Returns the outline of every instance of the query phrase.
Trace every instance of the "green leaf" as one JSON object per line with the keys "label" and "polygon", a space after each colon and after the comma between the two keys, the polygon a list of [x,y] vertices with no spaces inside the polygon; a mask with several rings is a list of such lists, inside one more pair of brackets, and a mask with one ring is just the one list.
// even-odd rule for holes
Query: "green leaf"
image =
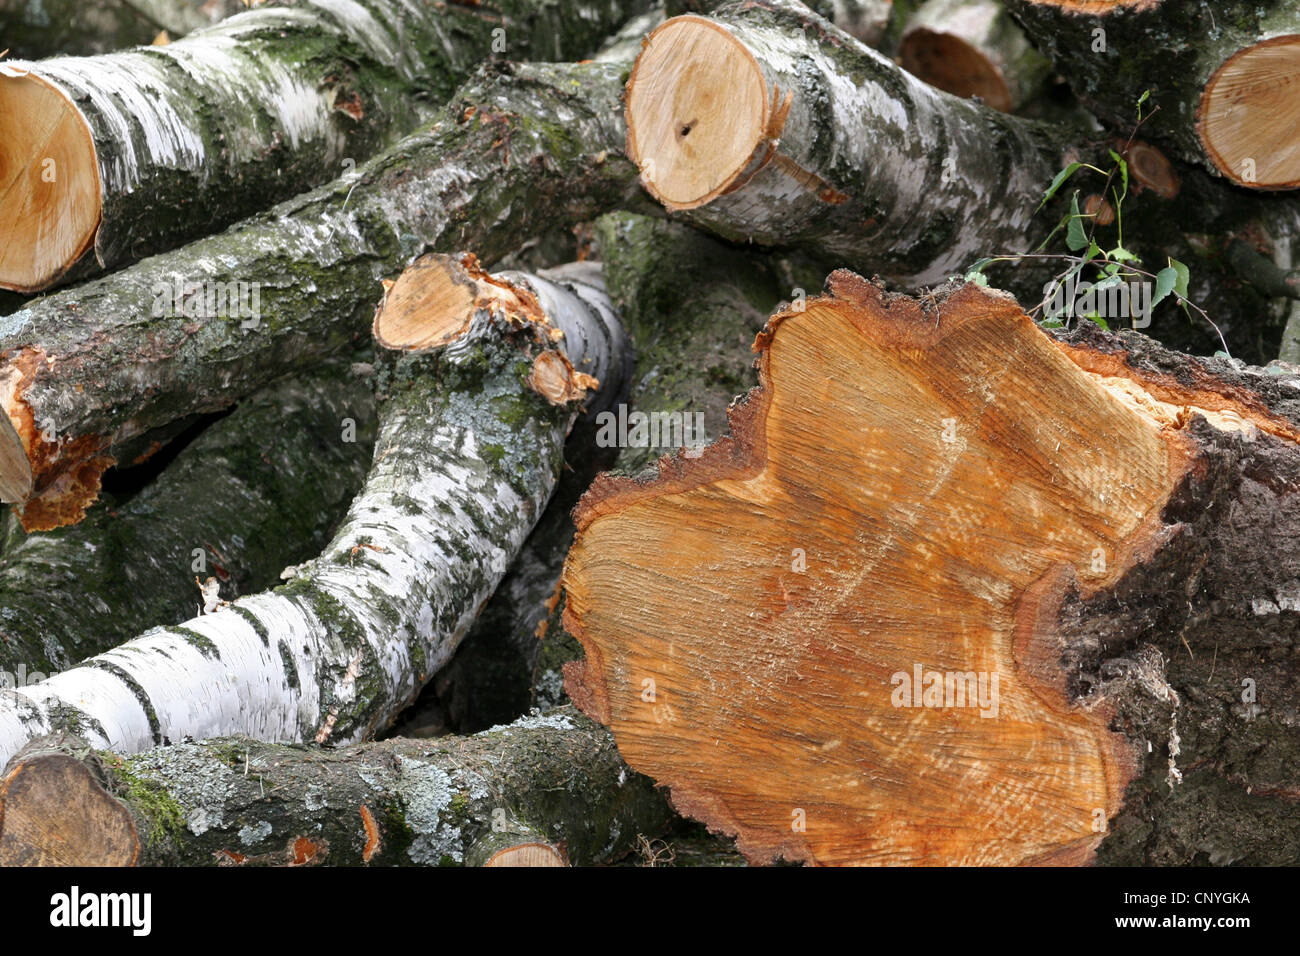
{"label": "green leaf", "polygon": [[1175,270],[1177,278],[1172,290],[1182,299],[1186,299],[1188,292],[1188,287],[1190,275],[1188,267],[1179,261],[1169,258],[1169,267]]}
{"label": "green leaf", "polygon": [[988,285],[988,279],[981,271],[975,270],[966,273],[964,277],[966,281],[971,282],[977,285],[987,287]]}
{"label": "green leaf", "polygon": [[1088,246],[1089,240],[1084,230],[1078,203],[1078,192],[1076,191],[1072,196],[1069,222],[1067,228],[1067,245],[1071,251],[1077,252]]}
{"label": "green leaf", "polygon": [[1121,245],[1117,245],[1107,253],[1108,258],[1120,262],[1140,262],[1140,258],[1130,252]]}
{"label": "green leaf", "polygon": [[1039,207],[1040,210],[1056,193],[1064,182],[1070,178],[1076,171],[1084,165],[1082,162],[1072,162],[1057,174],[1047,191]]}
{"label": "green leaf", "polygon": [[1179,277],[1176,269],[1171,266],[1163,269],[1157,274],[1154,294],[1150,306],[1153,309],[1174,289]]}
{"label": "green leaf", "polygon": [[1106,331],[1110,331],[1109,326],[1105,319],[1101,318],[1099,314],[1093,314],[1085,317],[1092,321]]}

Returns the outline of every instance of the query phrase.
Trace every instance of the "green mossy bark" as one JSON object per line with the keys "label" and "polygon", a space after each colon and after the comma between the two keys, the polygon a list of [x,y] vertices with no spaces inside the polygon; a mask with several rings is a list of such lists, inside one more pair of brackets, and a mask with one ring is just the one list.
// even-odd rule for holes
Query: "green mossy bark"
{"label": "green mossy bark", "polygon": [[[593,237],[608,291],[634,342],[637,364],[628,407],[648,412],[703,414],[709,440],[725,433],[729,402],[756,383],[751,344],[778,301],[796,294],[785,268],[770,258],[732,248],[679,224],[632,213],[615,212],[596,221]],[[566,448],[566,468],[553,501],[450,664],[440,672],[399,730],[424,727],[428,733],[445,726],[462,733],[514,718],[531,706],[557,705],[565,700],[561,679],[562,664],[581,655],[577,644],[563,632],[555,599],[560,572],[574,532],[570,512],[596,472],[612,466],[637,473],[670,448],[595,448],[596,423],[588,419],[576,425]]]}
{"label": "green mossy bark", "polygon": [[[1075,189],[1081,200],[1104,187],[1106,178],[1080,169],[1046,206],[1040,203],[1055,175],[1075,159],[1109,170],[1109,150],[1123,145],[1107,132],[1070,125],[1036,122],[935,93],[800,4],[783,0],[752,0],[720,7],[714,16],[753,44],[763,60],[774,49],[770,81],[795,94],[795,110],[804,113],[807,129],[788,122],[780,148],[847,198],[831,203],[808,191],[797,200],[770,201],[763,167],[743,188],[676,216],[728,240],[804,250],[827,270],[843,266],[867,275],[879,273],[905,289],[963,272],[981,257],[1033,252],[1068,212]],[[1249,286],[1226,262],[1224,252],[1233,239],[1244,237],[1265,255],[1287,263],[1300,239],[1300,203],[1287,197],[1247,195],[1196,169],[1175,164],[1183,186],[1172,200],[1133,186],[1123,204],[1123,240],[1153,274],[1174,257],[1191,268],[1190,299],[1203,307],[1222,331],[1233,354],[1254,363],[1275,357],[1290,305]],[[1173,348],[1208,353],[1222,348],[1214,329],[1186,317],[1171,297],[1153,314],[1150,330]],[[1070,264],[1060,259],[989,268],[992,283],[1016,294],[1027,309],[1038,305],[1052,276],[1065,272]],[[837,98],[867,85],[880,90],[879,116],[865,119],[837,106]],[[1097,229],[1098,243],[1107,250],[1120,240],[1119,223]],[[823,58],[834,83],[820,70],[805,68],[804,55]],[[1063,233],[1044,252],[1067,254]],[[891,110],[910,121],[882,119]],[[793,43],[801,55],[787,55]]]}
{"label": "green mossy bark", "polygon": [[[782,300],[798,298],[801,281],[812,295],[820,286],[822,276],[810,264],[785,262],[727,245],[679,224],[632,213],[614,212],[596,221],[595,236],[610,297],[623,318],[637,351],[637,368],[628,402],[635,411],[703,413],[710,442],[727,432],[727,409],[734,399],[757,384],[752,351],[753,339]],[[532,680],[533,704],[552,707],[568,700],[563,688],[563,665],[582,658],[582,648],[562,624],[563,596],[548,609]],[[628,447],[618,449],[613,468],[628,474],[642,473],[661,455],[676,450]],[[573,538],[572,520],[566,524],[566,546]]]}
{"label": "green mossy bark", "polygon": [[[523,236],[587,219],[623,204],[640,205],[634,166],[622,156],[621,68],[608,64],[495,66],[466,86],[437,121],[357,170],[357,175],[317,189],[229,230],[101,279],[40,299],[0,321],[0,346],[11,360],[25,347],[37,347],[54,362],[41,364],[23,396],[36,419],[60,437],[54,458],[36,478],[36,495],[86,458],[86,442],[64,452],[79,437],[102,449],[189,414],[221,409],[274,377],[347,349],[367,334],[381,277],[395,274],[421,252],[474,249],[488,264],[509,252]],[[179,276],[196,283],[255,282],[260,289],[260,317],[251,329],[241,317],[152,316],[156,287]]]}
{"label": "green mossy bark", "polygon": [[1182,158],[1218,172],[1205,152],[1196,130],[1196,114],[1203,90],[1214,72],[1232,55],[1263,38],[1283,32],[1300,32],[1300,19],[1291,0],[1181,0],[1147,4],[1113,6],[1102,11],[1077,12],[1053,3],[1030,0],[1003,0],[1039,49],[1048,56],[1078,95],[1100,117],[1125,133],[1136,121],[1138,100],[1149,91],[1143,111],[1160,110],[1143,128],[1143,134],[1172,148]]}
{"label": "green mossy bark", "polygon": [[[655,836],[667,826],[672,812],[648,779],[625,768],[608,731],[569,708],[530,717],[471,736],[428,741],[398,738],[341,749],[263,743],[240,737],[181,744],[126,757],[100,753],[108,790],[130,809],[143,842],[141,862],[146,865],[283,865],[294,860],[293,843],[303,837],[317,846],[313,864],[336,865],[460,865],[476,857],[475,848],[494,838],[543,836],[550,844],[561,844],[574,865],[608,862],[636,849],[638,835]],[[366,862],[367,834],[360,808],[366,805],[377,826],[379,842]]]}
{"label": "green mossy bark", "polygon": [[103,210],[94,248],[66,278],[75,280],[213,232],[302,191],[342,175],[416,127],[472,73],[487,62],[576,59],[593,51],[628,15],[648,7],[648,0],[586,0],[578,4],[543,0],[495,0],[490,11],[473,4],[361,0],[345,5],[296,0],[260,7],[164,47],[144,48],[91,60],[62,59],[31,65],[32,71],[64,91],[83,113],[94,139],[102,184]]}
{"label": "green mossy bark", "polygon": [[188,443],[153,481],[129,497],[106,501],[77,526],[26,535],[13,521],[0,558],[0,670],[11,674],[15,683],[33,682],[32,673],[51,674],[122,643],[151,626],[177,624],[192,618],[202,603],[194,579],[218,578],[222,598],[228,600],[278,584],[281,569],[318,554],[361,484],[371,459],[376,423],[373,398],[368,384],[344,365],[325,366],[317,372],[277,384],[246,399]]}
{"label": "green mossy bark", "polygon": [[[702,414],[709,441],[727,432],[727,409],[733,400],[757,384],[752,349],[754,339],[780,301],[798,297],[798,290],[782,281],[787,277],[774,259],[731,247],[681,225],[632,213],[618,212],[597,221],[596,236],[611,298],[624,319],[637,351],[637,370],[630,401],[631,408],[644,412]],[[661,455],[676,452],[675,448],[623,447],[619,453],[615,468],[626,473],[640,472]]]}

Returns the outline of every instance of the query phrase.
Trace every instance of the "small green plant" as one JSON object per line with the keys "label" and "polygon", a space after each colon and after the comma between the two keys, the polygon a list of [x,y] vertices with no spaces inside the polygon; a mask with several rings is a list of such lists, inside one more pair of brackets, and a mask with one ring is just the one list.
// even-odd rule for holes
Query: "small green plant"
{"label": "small green plant", "polygon": [[[1190,271],[1184,263],[1170,257],[1156,273],[1145,268],[1140,258],[1124,246],[1124,203],[1129,194],[1129,166],[1123,155],[1114,149],[1107,149],[1112,164],[1107,169],[1078,161],[1069,163],[1054,177],[1039,205],[1039,211],[1081,170],[1105,178],[1099,196],[1109,196],[1114,215],[1115,237],[1113,244],[1100,242],[1098,235],[1100,209],[1080,210],[1078,189],[1073,191],[1068,211],[1033,252],[990,256],[976,261],[965,274],[965,280],[987,286],[986,268],[997,262],[1017,263],[1027,260],[1047,260],[1061,263],[1062,268],[1045,286],[1043,299],[1030,311],[1046,329],[1067,326],[1071,317],[1087,319],[1108,330],[1110,326],[1096,302],[1116,299],[1114,294],[1121,291],[1127,304],[1129,284],[1138,284],[1150,295],[1142,304],[1142,322],[1128,310],[1136,328],[1144,328],[1153,309],[1171,295],[1191,320],[1194,313],[1215,329],[1227,355],[1226,341],[1206,312],[1188,298]],[[1149,95],[1149,90],[1137,102],[1138,120],[1124,148],[1125,155],[1134,142],[1140,128],[1156,111],[1143,114],[1142,107]],[[1068,253],[1045,252],[1062,232]],[[1076,308],[1075,290],[1080,288],[1087,290],[1080,300],[1083,308]]]}

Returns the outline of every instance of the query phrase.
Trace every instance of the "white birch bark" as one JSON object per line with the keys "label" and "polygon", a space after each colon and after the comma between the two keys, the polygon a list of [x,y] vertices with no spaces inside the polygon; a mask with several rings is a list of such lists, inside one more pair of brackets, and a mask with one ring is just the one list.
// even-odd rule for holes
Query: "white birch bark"
{"label": "white birch bark", "polygon": [[[402,355],[389,374],[374,465],[334,539],[319,558],[291,570],[287,586],[238,601],[176,627],[159,628],[34,686],[0,693],[0,766],[28,740],[55,730],[74,731],[101,748],[133,752],[168,741],[243,733],[264,740],[357,741],[371,736],[390,721],[449,658],[544,509],[562,464],[564,438],[576,412],[572,405],[553,406],[526,385],[536,356],[560,348],[540,326],[525,328],[526,348],[504,340],[509,323],[496,312],[480,308],[466,334],[439,353]],[[588,281],[571,283],[515,274],[537,294],[572,366],[601,381],[601,391],[620,391],[629,346],[602,290]]]}
{"label": "white birch bark", "polygon": [[[629,83],[629,147],[648,189],[663,201],[655,186],[665,162],[639,152],[636,124],[641,70],[656,42],[671,43],[673,26],[694,20],[721,28],[752,55],[765,87],[766,127],[748,162],[729,180],[695,202],[664,202],[689,222],[731,239],[775,246],[803,245],[830,259],[913,286],[938,282],[991,251],[1021,246],[1044,189],[1058,169],[1059,150],[1041,126],[1002,115],[934,89],[799,4],[782,0],[758,0],[720,8],[710,19],[686,17],[668,21],[651,36]],[[683,129],[695,118],[679,116]]]}
{"label": "white birch bark", "polygon": [[[529,0],[497,0],[491,13],[473,5],[423,3],[418,0],[300,0],[254,9],[165,45],[100,56],[9,62],[0,67],[0,84],[43,84],[54,89],[78,112],[86,131],[85,169],[61,170],[51,189],[78,178],[98,175],[101,207],[97,218],[79,202],[67,214],[77,218],[78,229],[50,230],[32,237],[33,257],[44,266],[37,275],[10,279],[0,271],[0,284],[30,292],[168,248],[346,173],[399,136],[412,130],[476,68],[489,60],[575,59],[589,52],[629,14],[648,5],[647,0],[594,0],[555,5]],[[34,130],[39,117],[29,117],[8,135]],[[93,235],[93,256],[85,255],[83,236]],[[37,164],[29,174],[38,178],[47,170]]]}

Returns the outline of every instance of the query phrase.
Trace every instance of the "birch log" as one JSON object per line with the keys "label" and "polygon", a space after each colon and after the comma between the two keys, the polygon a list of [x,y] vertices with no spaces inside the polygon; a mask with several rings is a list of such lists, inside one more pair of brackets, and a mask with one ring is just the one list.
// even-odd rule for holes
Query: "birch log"
{"label": "birch log", "polygon": [[[1084,172],[1043,207],[1043,198],[1055,175],[1075,160],[1110,169],[1109,150],[1127,151],[1136,187],[1124,201],[1123,240],[1155,272],[1171,257],[1193,266],[1193,300],[1245,338],[1264,316],[1271,358],[1286,310],[1237,278],[1221,255],[1233,238],[1247,237],[1283,268],[1294,258],[1300,206],[1290,199],[1245,196],[1198,170],[1168,162],[1158,149],[1088,130],[1013,117],[934,90],[791,0],[753,0],[720,8],[712,19],[686,15],[667,21],[650,36],[627,84],[628,151],[648,192],[683,220],[733,241],[806,249],[831,267],[844,264],[913,288],[965,271],[979,257],[1034,251],[1067,212],[1075,189],[1082,207],[1090,191],[1105,189],[1105,177]],[[1041,301],[1047,274],[1031,261],[995,275],[1031,305]],[[1187,323],[1181,316],[1159,321],[1152,327],[1179,337]],[[1114,222],[1098,240],[1108,247],[1120,238]]]}
{"label": "birch log", "polygon": [[42,683],[0,695],[0,761],[9,759],[28,739],[57,730],[78,733],[96,747],[131,753],[172,740],[242,734],[268,740],[357,741],[386,726],[451,655],[537,520],[555,484],[574,403],[599,387],[617,395],[629,353],[616,318],[596,288],[583,284],[562,284],[534,276],[490,277],[467,262],[443,257],[424,260],[391,288],[375,320],[384,341],[400,346],[400,356],[384,377],[379,433],[371,472],[333,539],[318,558],[294,569],[288,584],[174,626],[155,630]]}
{"label": "birch log", "polygon": [[908,284],[926,284],[958,271],[984,254],[1023,242],[1045,189],[1061,166],[1062,146],[1045,126],[1008,117],[936,91],[797,3],[778,0],[721,6],[711,19],[688,15],[669,20],[651,35],[629,79],[627,94],[628,153],[641,169],[643,186],[672,212],[730,239],[778,246],[804,244],[828,258]]}
{"label": "birch log", "polygon": [[[425,703],[460,734],[507,720],[533,706],[550,706],[564,701],[560,669],[574,645],[561,632],[557,611],[559,577],[574,529],[570,512],[598,470],[612,468],[634,474],[661,455],[679,452],[671,434],[680,422],[677,439],[699,426],[689,441],[706,442],[726,430],[728,403],[755,383],[749,344],[779,300],[800,294],[779,276],[771,257],[739,250],[680,224],[632,213],[613,212],[597,220],[593,242],[608,292],[629,333],[638,360],[627,400],[608,409],[606,416],[588,415],[575,428],[566,451],[566,470],[550,505],[452,661],[430,682]],[[620,436],[615,427],[621,405],[634,430]],[[635,426],[643,416],[657,423],[653,431]]]}
{"label": "birch log", "polygon": [[357,174],[303,195],[230,230],[101,279],[38,300],[0,322],[4,418],[0,425],[0,500],[14,502],[27,529],[44,529],[80,520],[120,442],[190,413],[221,409],[271,379],[348,347],[366,328],[374,308],[367,292],[381,276],[395,274],[427,247],[446,250],[470,244],[491,260],[518,246],[519,236],[585,220],[621,203],[635,202],[635,171],[621,155],[620,66],[587,64],[501,68],[468,85],[437,121],[357,170]]}
{"label": "birch log", "polygon": [[1300,845],[1297,669],[1300,621],[1300,368],[1255,369],[1168,352],[1139,334],[1110,335],[1091,325],[1056,337],[1037,327],[1005,293],[957,284],[916,300],[838,271],[825,295],[777,314],[756,341],[762,387],[732,414],[732,435],[696,459],[668,462],[654,480],[598,479],[574,515],[579,531],[565,568],[566,625],[584,644],[585,663],[565,668],[573,703],[611,728],[628,763],[670,789],[676,808],[738,838],[747,857],[833,864],[993,864],[1106,862],[1120,864],[1295,863]]}
{"label": "birch log", "polygon": [[608,732],[569,708],[528,717],[472,736],[433,741],[396,739],[336,749],[270,744],[239,737],[153,749],[134,756],[92,752],[82,741],[52,737],[33,743],[11,762],[0,788],[0,865],[216,865],[220,866],[349,865],[589,865],[618,859],[663,830],[673,815],[649,780],[626,769]]}
{"label": "birch log", "polygon": [[92,58],[69,58],[0,64],[0,139],[6,143],[6,209],[0,218],[0,286],[30,291],[175,246],[340,175],[414,127],[481,63],[500,58],[527,59],[574,58],[592,51],[643,0],[586,0],[576,5],[529,0],[500,0],[491,11],[473,4],[413,3],[402,0],[300,0],[250,11],[171,44]]}
{"label": "birch log", "polygon": [[153,42],[163,33],[170,41],[256,5],[242,0],[0,0],[0,42],[18,59],[37,59],[59,55],[95,55]]}
{"label": "birch log", "polygon": [[899,61],[904,69],[938,88],[964,98],[978,97],[986,104],[1005,113],[1020,109],[1040,92],[1052,69],[1048,60],[1034,48],[999,0],[928,0],[917,9],[905,27],[898,50]]}
{"label": "birch log", "polygon": [[216,581],[220,597],[230,599],[275,585],[283,568],[319,554],[364,478],[374,440],[374,403],[368,383],[344,367],[330,367],[277,384],[241,402],[232,413],[207,426],[145,487],[122,502],[106,502],[78,526],[34,534],[12,533],[0,558],[0,667],[18,687],[118,645],[151,626],[185,622],[204,604],[196,582]]}
{"label": "birch log", "polygon": [[1125,0],[1108,4],[1082,3],[1071,0],[1007,0],[1008,6],[1078,94],[1097,114],[1124,129],[1135,124],[1139,97],[1151,91],[1143,110],[1160,109],[1143,131],[1168,146],[1181,158],[1199,163],[1236,184],[1257,189],[1293,189],[1300,185],[1300,107],[1294,94],[1294,76],[1300,68],[1300,14],[1290,0]]}

